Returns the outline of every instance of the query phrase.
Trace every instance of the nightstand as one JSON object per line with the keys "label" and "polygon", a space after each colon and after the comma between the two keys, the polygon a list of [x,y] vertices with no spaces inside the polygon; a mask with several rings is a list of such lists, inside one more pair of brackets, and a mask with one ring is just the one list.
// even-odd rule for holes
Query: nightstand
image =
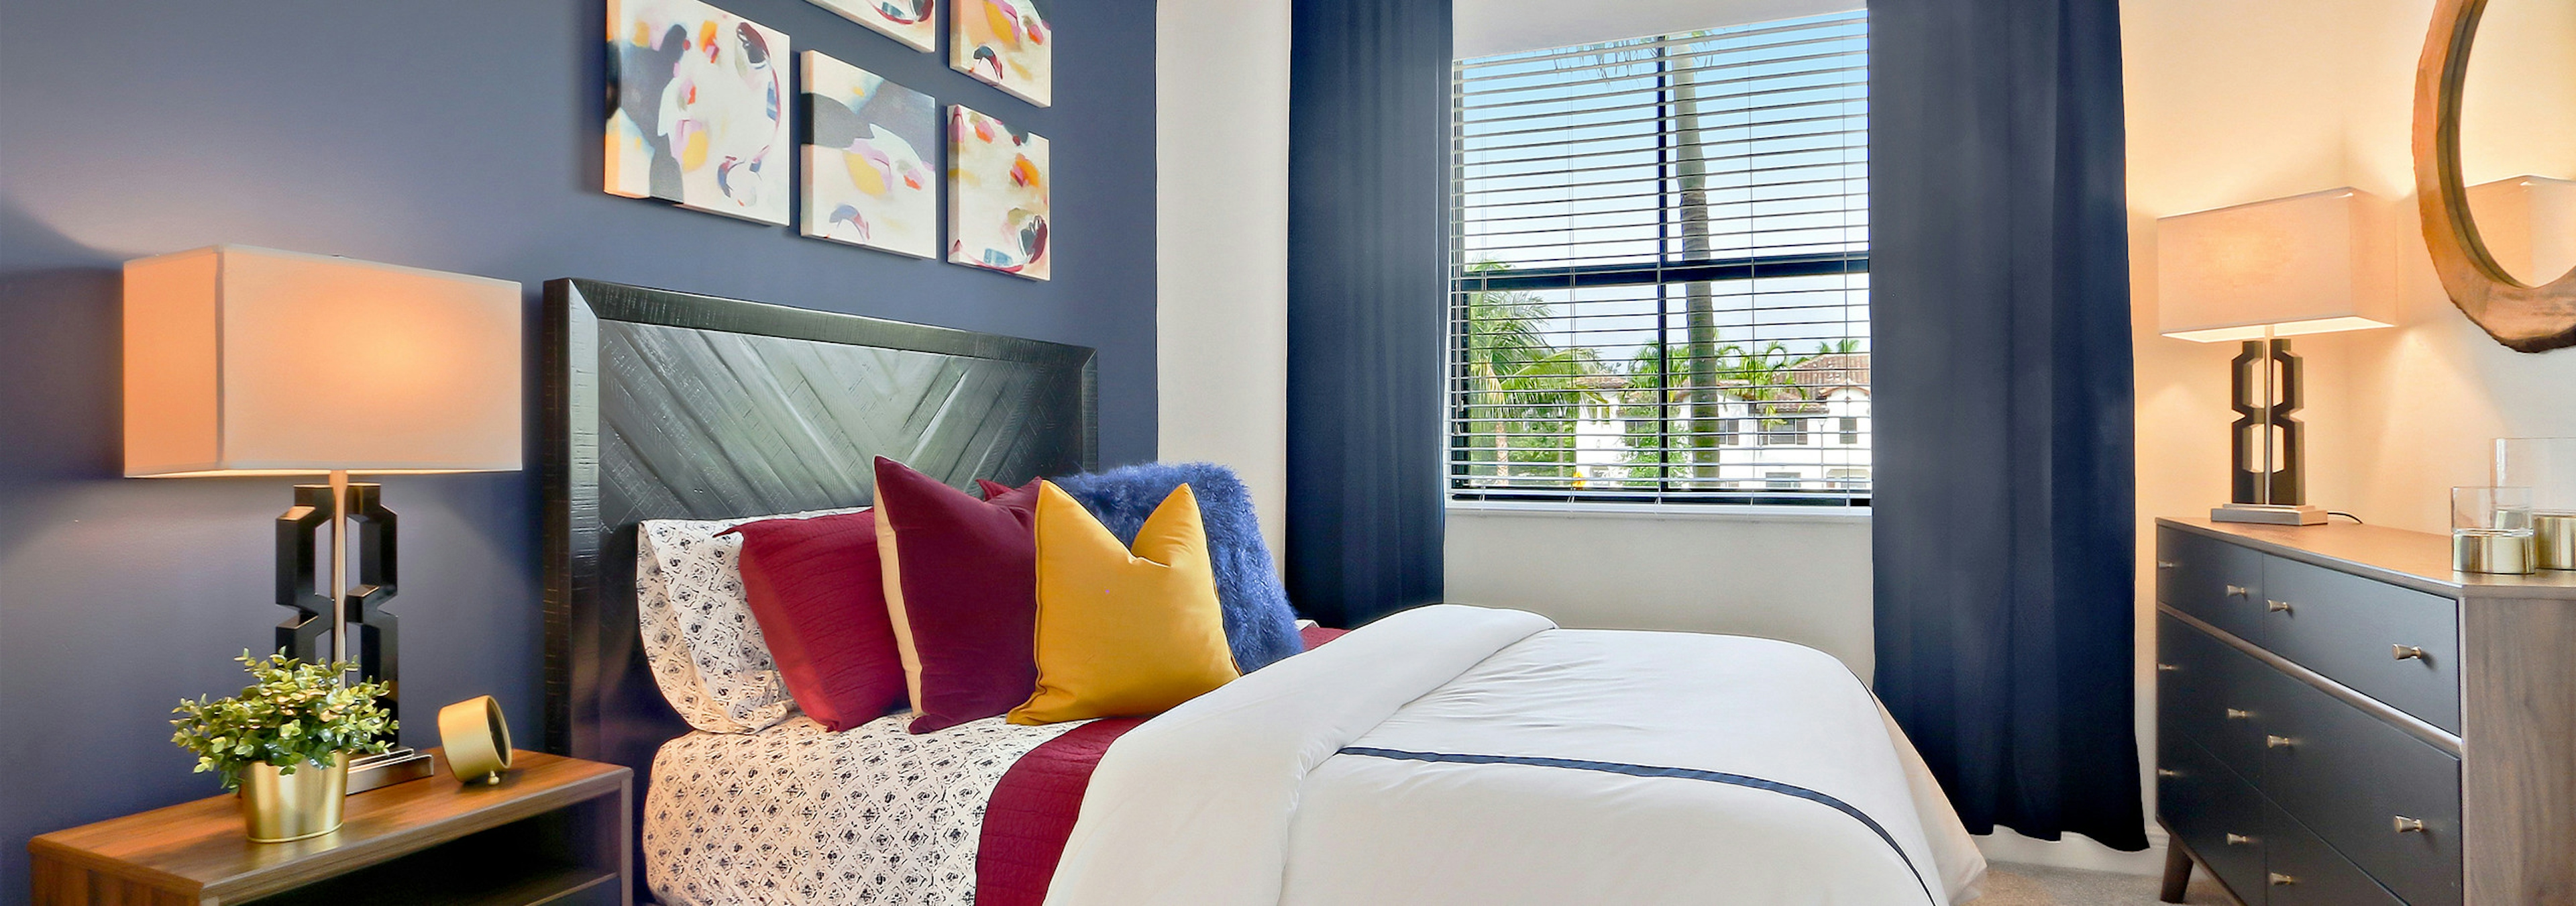
{"label": "nightstand", "polygon": [[276,844],[248,843],[234,796],[217,796],[36,837],[29,843],[35,906],[82,906],[99,903],[168,906],[347,904],[474,904],[478,906],[632,904],[631,772],[628,768],[526,751],[514,752],[514,768],[498,786],[461,786],[453,780],[442,753],[432,749],[438,764],[433,777],[351,795],[342,829],[314,839]]}

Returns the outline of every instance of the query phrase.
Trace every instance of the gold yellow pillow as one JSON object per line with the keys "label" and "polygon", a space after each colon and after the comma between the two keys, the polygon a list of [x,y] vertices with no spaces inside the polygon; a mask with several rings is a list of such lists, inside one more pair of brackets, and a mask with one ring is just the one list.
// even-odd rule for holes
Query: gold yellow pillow
{"label": "gold yellow pillow", "polygon": [[1036,691],[1007,717],[1014,724],[1042,724],[1102,717],[1155,715],[1239,677],[1226,637],[1199,505],[1187,484],[1176,488],[1142,525],[1131,551],[1071,496],[1051,483],[1042,483],[1035,513],[1037,569]]}

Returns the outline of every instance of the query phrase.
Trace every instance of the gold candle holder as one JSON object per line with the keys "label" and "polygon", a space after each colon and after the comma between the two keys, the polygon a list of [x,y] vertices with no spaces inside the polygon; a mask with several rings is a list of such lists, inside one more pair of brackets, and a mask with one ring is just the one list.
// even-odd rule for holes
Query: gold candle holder
{"label": "gold candle holder", "polygon": [[2535,566],[2540,569],[2553,570],[2576,570],[2576,513],[2543,513],[2535,515]]}
{"label": "gold candle holder", "polygon": [[2526,533],[2509,533],[2468,530],[2454,532],[2454,568],[2463,572],[2514,575],[2533,573],[2533,535]]}

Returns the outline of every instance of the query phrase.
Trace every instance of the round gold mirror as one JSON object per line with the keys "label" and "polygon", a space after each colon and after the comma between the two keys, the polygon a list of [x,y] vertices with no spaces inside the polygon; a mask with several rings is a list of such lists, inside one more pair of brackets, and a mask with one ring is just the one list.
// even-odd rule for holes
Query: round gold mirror
{"label": "round gold mirror", "polygon": [[2576,217],[2576,95],[2576,5],[2561,0],[2439,0],[2418,74],[2414,132],[2416,181],[2423,228],[2436,272],[2453,303],[2497,341],[2519,351],[2536,352],[2576,345]]}

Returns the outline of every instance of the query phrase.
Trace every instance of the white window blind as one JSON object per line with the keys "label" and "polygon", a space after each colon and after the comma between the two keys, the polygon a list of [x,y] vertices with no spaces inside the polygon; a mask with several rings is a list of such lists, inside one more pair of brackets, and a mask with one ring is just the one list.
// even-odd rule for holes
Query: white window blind
{"label": "white window blind", "polygon": [[1450,496],[1460,500],[1625,501],[1657,503],[1867,505],[1870,491],[1866,12],[1848,13],[1459,61],[1454,67]]}

